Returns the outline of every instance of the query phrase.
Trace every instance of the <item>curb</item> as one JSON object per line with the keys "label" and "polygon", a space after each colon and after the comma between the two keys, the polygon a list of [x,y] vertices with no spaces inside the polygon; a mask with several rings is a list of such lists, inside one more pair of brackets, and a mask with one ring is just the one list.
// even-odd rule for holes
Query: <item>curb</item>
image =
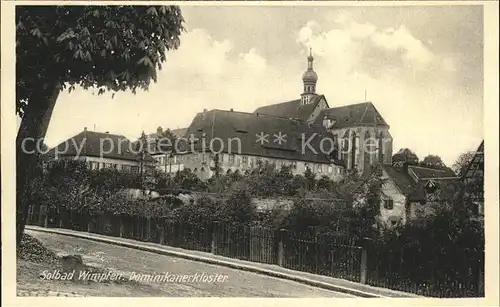
{"label": "curb", "polygon": [[26,226],[27,230],[38,232],[50,233],[69,236],[83,239],[125,247],[143,251],[152,252],[158,254],[180,258],[209,264],[222,266],[240,270],[269,276],[297,282],[315,287],[337,292],[348,294],[364,298],[390,298],[385,296],[379,295],[341,286],[334,285],[327,283],[289,274],[232,262],[204,257],[175,251],[171,251],[150,246],[146,246],[127,242],[122,242],[110,239],[75,233],[60,232],[55,229],[36,229]]}

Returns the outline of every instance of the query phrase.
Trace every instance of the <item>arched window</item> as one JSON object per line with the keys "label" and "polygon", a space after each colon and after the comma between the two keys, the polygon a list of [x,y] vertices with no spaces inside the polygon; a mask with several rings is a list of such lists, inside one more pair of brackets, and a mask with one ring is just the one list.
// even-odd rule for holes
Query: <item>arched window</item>
{"label": "arched window", "polygon": [[378,160],[381,164],[382,163],[384,162],[383,155],[383,134],[384,133],[380,132],[378,138]]}
{"label": "arched window", "polygon": [[364,163],[365,165],[370,164],[372,164],[371,158],[373,153],[375,149],[374,145],[371,139],[371,135],[369,131],[366,131],[364,137],[363,147],[362,145]]}
{"label": "arched window", "polygon": [[347,130],[341,139],[341,159],[343,162],[346,168],[349,168],[348,161],[349,153],[350,149],[349,130]]}
{"label": "arched window", "polygon": [[356,155],[357,151],[357,136],[355,132],[353,130],[351,137],[351,163],[350,168],[352,169],[356,168],[357,159]]}

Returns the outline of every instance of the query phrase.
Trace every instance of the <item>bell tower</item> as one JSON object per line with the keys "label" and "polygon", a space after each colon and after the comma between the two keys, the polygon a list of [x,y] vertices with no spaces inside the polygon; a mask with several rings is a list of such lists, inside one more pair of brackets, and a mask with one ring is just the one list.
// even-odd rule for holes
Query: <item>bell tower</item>
{"label": "bell tower", "polygon": [[312,55],[312,48],[309,49],[310,52],[307,58],[308,62],[308,68],[304,73],[302,77],[303,83],[303,92],[301,95],[301,103],[302,105],[310,103],[311,99],[316,95],[316,85],[318,78],[316,73],[313,68],[313,64],[314,58]]}

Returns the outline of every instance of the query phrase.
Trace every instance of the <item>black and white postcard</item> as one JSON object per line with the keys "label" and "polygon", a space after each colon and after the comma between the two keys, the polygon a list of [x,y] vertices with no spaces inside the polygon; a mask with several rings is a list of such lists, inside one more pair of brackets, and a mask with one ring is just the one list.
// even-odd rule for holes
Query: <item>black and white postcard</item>
{"label": "black and white postcard", "polygon": [[29,1],[2,1],[1,129],[2,233],[2,287],[6,306],[35,306],[165,304],[291,305],[455,305],[494,306],[498,304],[498,2],[263,2]]}

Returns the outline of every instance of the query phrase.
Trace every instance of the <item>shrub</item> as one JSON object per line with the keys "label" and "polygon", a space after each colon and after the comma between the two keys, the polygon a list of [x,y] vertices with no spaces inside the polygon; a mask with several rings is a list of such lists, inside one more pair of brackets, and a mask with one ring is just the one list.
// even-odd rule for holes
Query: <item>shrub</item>
{"label": "shrub", "polygon": [[247,224],[256,220],[257,218],[257,208],[251,201],[250,195],[246,191],[238,189],[232,192],[228,198],[224,200],[222,209],[223,217],[222,221],[229,222],[242,223]]}

